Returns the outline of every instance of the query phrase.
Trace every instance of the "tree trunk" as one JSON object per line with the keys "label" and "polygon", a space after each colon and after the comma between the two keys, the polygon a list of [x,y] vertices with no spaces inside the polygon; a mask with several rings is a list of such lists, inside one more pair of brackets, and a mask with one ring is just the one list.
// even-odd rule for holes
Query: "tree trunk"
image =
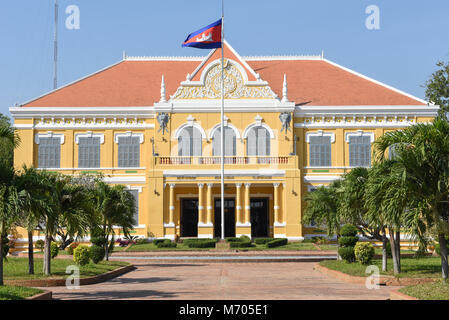
{"label": "tree trunk", "polygon": [[2,286],[4,285],[3,278],[3,244],[3,236],[1,231],[0,233],[0,286]]}
{"label": "tree trunk", "polygon": [[29,274],[34,274],[34,250],[33,239],[33,235],[32,231],[28,231],[28,254],[29,264],[28,262],[29,270]]}
{"label": "tree trunk", "polygon": [[446,238],[445,239],[445,234],[439,234],[440,253],[441,257],[442,273],[442,277],[445,282],[447,281],[449,269],[448,264],[448,250]]}
{"label": "tree trunk", "polygon": [[387,266],[388,256],[387,248],[388,242],[388,238],[387,238],[385,229],[383,229],[382,238],[382,271],[386,272],[388,268]]}
{"label": "tree trunk", "polygon": [[398,264],[399,268],[399,272],[401,272],[401,255],[400,248],[401,244],[400,231],[396,231],[396,235],[395,239],[397,256]]}
{"label": "tree trunk", "polygon": [[394,234],[394,232],[390,230],[389,232],[390,236],[390,242],[392,254],[394,274],[399,274],[400,272],[400,267],[399,262],[397,256],[396,244]]}
{"label": "tree trunk", "polygon": [[43,273],[48,276],[49,275],[51,275],[51,236],[46,235],[45,237],[44,254],[43,269]]}

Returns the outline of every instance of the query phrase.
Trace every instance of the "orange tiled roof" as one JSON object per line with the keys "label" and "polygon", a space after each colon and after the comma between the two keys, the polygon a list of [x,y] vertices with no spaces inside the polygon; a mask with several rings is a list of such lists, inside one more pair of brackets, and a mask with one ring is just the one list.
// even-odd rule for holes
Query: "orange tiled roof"
{"label": "orange tiled roof", "polygon": [[[166,59],[157,61],[153,60],[144,60],[140,61],[126,60],[104,70],[80,80],[25,104],[24,107],[108,107],[151,106],[160,99],[160,88],[162,74],[165,78],[167,95],[173,95],[181,82],[199,66],[200,62],[187,60]],[[282,97],[283,74],[287,74],[289,99],[297,104],[309,106],[363,106],[386,105],[424,105],[421,101],[376,83],[337,66],[325,60],[278,60],[274,58],[261,61],[248,59],[249,66],[267,82],[278,96]]]}

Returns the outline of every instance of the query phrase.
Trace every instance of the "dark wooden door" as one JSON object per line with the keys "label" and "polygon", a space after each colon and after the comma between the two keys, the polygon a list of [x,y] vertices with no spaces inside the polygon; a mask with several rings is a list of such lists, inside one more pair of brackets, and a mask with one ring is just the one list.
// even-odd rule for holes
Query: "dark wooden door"
{"label": "dark wooden door", "polygon": [[198,237],[198,199],[181,199],[181,237]]}
{"label": "dark wooden door", "polygon": [[252,238],[259,237],[268,237],[269,233],[268,202],[269,204],[268,198],[261,198],[259,199],[251,199],[250,203],[251,205],[251,211],[250,215],[251,225],[251,234]]}

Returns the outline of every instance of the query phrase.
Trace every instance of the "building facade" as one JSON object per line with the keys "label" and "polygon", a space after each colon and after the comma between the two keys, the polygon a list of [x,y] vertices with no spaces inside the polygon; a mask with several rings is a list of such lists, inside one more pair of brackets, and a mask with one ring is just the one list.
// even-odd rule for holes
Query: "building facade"
{"label": "building facade", "polygon": [[[137,208],[135,233],[140,236],[209,238],[221,236],[220,197],[220,159],[221,50],[213,50],[205,57],[124,57],[123,61],[10,110],[22,141],[15,153],[15,164],[18,169],[24,164],[72,175],[83,173],[102,173],[108,183],[126,185],[135,198]],[[322,56],[241,57],[227,42],[224,49],[225,89],[225,236],[280,237],[297,240],[324,232],[301,223],[305,195],[318,186],[328,184],[352,168],[371,165],[371,145],[375,139],[390,130],[397,130],[416,123],[430,121],[437,115],[438,107],[329,61]]]}

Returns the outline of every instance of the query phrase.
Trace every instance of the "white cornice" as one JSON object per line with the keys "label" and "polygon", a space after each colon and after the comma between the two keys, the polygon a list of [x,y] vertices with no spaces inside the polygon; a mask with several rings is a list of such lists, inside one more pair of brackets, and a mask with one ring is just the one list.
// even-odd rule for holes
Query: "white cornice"
{"label": "white cornice", "polygon": [[95,117],[99,118],[108,117],[125,117],[132,118],[136,117],[141,118],[154,118],[155,112],[154,108],[151,106],[119,106],[115,107],[11,107],[9,110],[13,118],[29,118],[33,117],[37,118],[46,117],[64,117],[68,118],[75,117]]}
{"label": "white cornice", "polygon": [[[214,177],[220,175],[220,170],[163,170],[163,177]],[[285,170],[265,169],[261,169],[259,170],[225,170],[225,176],[262,176],[260,177],[267,176],[285,176]]]}
{"label": "white cornice", "polygon": [[353,115],[360,116],[371,116],[375,115],[379,116],[386,115],[406,115],[435,116],[438,114],[439,106],[432,105],[412,106],[386,105],[372,106],[359,106],[306,106],[296,107],[294,117],[317,116],[323,115],[328,116],[346,116],[344,115],[353,116]]}

